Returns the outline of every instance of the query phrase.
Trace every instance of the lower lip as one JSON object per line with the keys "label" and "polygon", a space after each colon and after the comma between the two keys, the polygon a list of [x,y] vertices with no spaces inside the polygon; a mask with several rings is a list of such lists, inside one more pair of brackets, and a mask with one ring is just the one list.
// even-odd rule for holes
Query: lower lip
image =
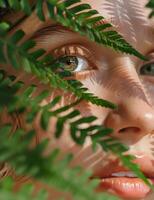
{"label": "lower lip", "polygon": [[150,189],[141,179],[137,178],[118,177],[117,177],[113,177],[111,178],[107,178],[101,179],[101,182],[97,190],[99,191],[103,191],[106,190],[121,197],[132,199],[138,199],[146,197],[147,195],[150,191]]}

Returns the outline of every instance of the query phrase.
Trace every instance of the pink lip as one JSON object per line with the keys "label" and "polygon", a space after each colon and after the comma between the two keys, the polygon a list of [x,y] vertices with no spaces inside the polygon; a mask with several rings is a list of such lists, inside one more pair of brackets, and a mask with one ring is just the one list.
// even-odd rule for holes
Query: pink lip
{"label": "pink lip", "polygon": [[113,177],[109,178],[103,178],[102,177],[101,182],[97,190],[98,191],[100,192],[106,190],[115,194],[121,197],[127,198],[130,199],[138,199],[146,197],[147,195],[150,191],[150,189],[141,179],[137,178],[119,177]]}
{"label": "pink lip", "polygon": [[[120,166],[120,161],[117,159],[108,164],[104,167],[98,169],[93,172],[93,177],[92,175],[91,179],[99,179],[100,183],[96,191],[101,192],[105,191],[110,192],[116,195],[125,199],[133,200],[138,199],[143,199],[150,193],[151,189],[140,179],[136,177],[130,176],[129,178],[129,172],[132,173],[128,169],[121,165]],[[146,177],[147,177],[150,182],[154,184],[154,173],[153,166],[154,165],[149,162],[149,158],[145,157],[142,158],[134,160],[134,164],[135,163],[139,165],[141,170]],[[119,173],[122,172],[126,175],[122,176],[122,173],[119,177],[117,173]],[[145,164],[149,163],[148,164],[148,165]],[[114,174],[116,173],[117,175]]]}

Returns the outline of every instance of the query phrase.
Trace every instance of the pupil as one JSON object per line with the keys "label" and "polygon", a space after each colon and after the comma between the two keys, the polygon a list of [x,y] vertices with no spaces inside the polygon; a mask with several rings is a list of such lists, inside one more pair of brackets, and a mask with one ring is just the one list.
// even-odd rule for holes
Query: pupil
{"label": "pupil", "polygon": [[63,56],[61,61],[63,64],[63,69],[69,71],[73,71],[77,68],[78,64],[78,59],[74,56],[65,56],[64,58]]}
{"label": "pupil", "polygon": [[69,65],[74,63],[74,60],[73,59],[68,57],[67,60],[67,64]]}
{"label": "pupil", "polygon": [[149,73],[152,69],[152,66],[150,64],[147,68],[147,70]]}

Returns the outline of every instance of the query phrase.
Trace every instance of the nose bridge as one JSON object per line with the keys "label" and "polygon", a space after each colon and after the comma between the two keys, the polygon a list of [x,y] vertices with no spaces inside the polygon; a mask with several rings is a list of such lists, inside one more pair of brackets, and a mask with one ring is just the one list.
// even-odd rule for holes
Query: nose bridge
{"label": "nose bridge", "polygon": [[106,74],[106,77],[103,77],[104,81],[103,80],[103,84],[107,89],[112,91],[112,92],[111,96],[113,97],[114,96],[116,100],[119,97],[128,98],[130,97],[137,98],[141,99],[149,104],[150,104],[150,100],[149,97],[146,92],[145,89],[142,84],[136,71],[134,64],[128,57],[119,57],[112,61],[111,61],[110,65],[111,67],[108,74]]}

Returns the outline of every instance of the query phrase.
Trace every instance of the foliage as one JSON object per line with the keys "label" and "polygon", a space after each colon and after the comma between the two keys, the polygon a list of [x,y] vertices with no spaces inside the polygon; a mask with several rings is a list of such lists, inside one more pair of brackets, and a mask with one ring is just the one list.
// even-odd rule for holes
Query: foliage
{"label": "foliage", "polygon": [[[34,41],[27,41],[18,45],[18,43],[22,39],[24,35],[23,31],[19,30],[9,38],[5,38],[3,33],[5,33],[3,31],[7,25],[6,23],[1,23],[0,25],[1,35],[4,36],[0,38],[0,60],[3,64],[4,63],[8,62],[8,64],[12,64],[13,67],[18,70],[22,67],[27,73],[32,73],[36,75],[40,80],[47,84],[48,82],[52,87],[57,88],[59,88],[63,90],[67,90],[73,93],[78,97],[87,100],[92,103],[98,105],[107,107],[112,108],[117,108],[114,104],[101,99],[88,92],[87,93],[87,89],[83,87],[81,83],[75,80],[69,80],[67,81],[61,78],[60,78],[58,74],[53,73],[53,69],[51,68],[51,63],[53,62],[53,58],[50,56],[45,56],[41,59],[38,59],[45,54],[45,50],[37,50],[29,53],[29,52],[35,45]],[[5,47],[7,50],[6,54],[5,52]],[[55,64],[54,66],[53,64],[53,68],[56,68]]]}
{"label": "foliage", "polygon": [[[26,112],[26,123],[32,123],[39,112],[40,114],[40,121],[42,129],[47,130],[48,126],[49,120],[54,117],[57,119],[57,128],[55,133],[55,137],[58,138],[61,136],[64,126],[67,121],[69,122],[69,130],[73,140],[78,144],[84,144],[86,137],[95,132],[99,131],[101,136],[102,137],[107,135],[112,132],[112,129],[106,128],[100,125],[101,126],[92,125],[94,126],[89,126],[89,123],[95,122],[96,117],[92,116],[84,117],[81,116],[79,110],[72,109],[76,104],[80,102],[80,99],[68,105],[55,109],[55,106],[60,102],[61,98],[60,96],[56,96],[49,104],[42,106],[38,104],[43,100],[48,97],[51,92],[45,91],[40,92],[38,96],[34,97],[33,93],[35,93],[37,88],[35,85],[27,87],[23,90],[24,83],[20,82],[15,82],[15,77],[10,77],[4,78],[5,76],[4,72],[1,72],[0,83],[0,93],[1,97],[0,102],[0,111],[7,107],[9,114],[16,112],[21,114]],[[86,123],[88,128],[80,128],[80,125],[84,123],[85,125]],[[23,89],[21,94],[20,89]],[[76,135],[81,135],[80,137]],[[28,107],[27,109],[27,105],[29,105]]]}
{"label": "foliage", "polygon": [[[97,118],[94,116],[82,117],[78,110],[73,109],[82,99],[97,105],[115,109],[117,105],[99,98],[88,92],[87,88],[84,88],[82,84],[75,80],[64,80],[61,74],[56,74],[56,65],[52,57],[45,54],[46,52],[41,49],[32,51],[32,48],[35,47],[35,42],[31,40],[26,40],[25,42],[21,42],[24,37],[24,32],[18,29],[12,36],[7,34],[11,28],[4,20],[0,24],[0,61],[3,69],[0,73],[0,118],[5,108],[9,114],[18,113],[26,115],[25,120],[26,124],[32,125],[37,115],[40,114],[40,127],[46,131],[48,130],[49,119],[56,118],[56,130],[54,134],[57,139],[62,135],[65,124],[69,127],[71,137],[78,145],[83,145],[87,136],[91,139],[93,147],[96,148],[99,143],[105,151],[111,151],[120,157],[122,162],[132,170],[150,186],[150,184],[141,172],[136,164],[132,163],[132,157],[123,155],[127,148],[116,140],[110,137],[111,130],[95,123]],[[0,130],[0,162],[5,162],[9,163],[11,167],[15,168],[16,173],[30,175],[35,178],[55,187],[63,191],[68,191],[72,194],[74,199],[85,199],[91,200],[96,199],[117,199],[106,194],[95,194],[94,190],[98,182],[94,180],[87,184],[91,173],[83,171],[80,167],[71,168],[68,166],[73,156],[69,155],[60,160],[57,159],[59,154],[57,149],[53,150],[50,155],[44,157],[43,152],[47,146],[47,142],[43,141],[34,148],[28,148],[35,134],[35,130],[31,129],[28,133],[24,130],[18,128],[14,133],[13,137],[9,137],[11,130],[11,126],[4,124]],[[92,40],[99,43],[110,47],[118,51],[131,54],[143,59],[146,59],[125,41],[117,32],[112,30],[112,25],[108,23],[99,24],[100,20],[104,20],[104,18],[98,15],[98,12],[94,10],[87,4],[83,4],[78,0],[69,0],[61,2],[54,0],[44,1],[52,19],[88,37]],[[16,77],[8,76],[5,70],[5,65],[11,65],[16,70],[22,70],[38,77],[42,83],[51,85],[50,91],[43,91],[36,96],[33,95],[37,89],[37,85],[30,85],[25,87],[25,83],[16,80]],[[35,9],[40,20],[45,20],[45,14],[43,8],[43,0],[38,0],[33,8],[29,1],[21,0],[9,1],[0,0],[0,6],[18,11],[23,10],[28,16]],[[49,104],[42,106],[40,104],[44,98],[48,97],[54,88],[56,88],[73,93],[77,98],[75,102],[57,109],[55,109],[56,105],[60,102],[61,98],[56,96]],[[7,195],[7,199],[11,199],[11,194],[13,199],[28,199],[31,193],[29,188],[21,191],[16,194],[12,194],[11,190],[11,186],[7,187],[8,180],[4,181],[4,185],[2,182],[0,191],[2,195]],[[39,193],[37,199],[45,198]],[[80,124],[85,124],[87,128],[81,128]]]}
{"label": "foliage", "polygon": [[147,7],[152,9],[152,10],[149,16],[150,18],[154,17],[154,0],[149,0],[149,1],[146,6]]}
{"label": "foliage", "polygon": [[[144,60],[146,60],[146,58],[125,41],[123,37],[113,30],[105,30],[110,27],[111,29],[112,25],[111,24],[104,22],[106,23],[100,25],[99,22],[105,19],[104,18],[104,17],[99,15],[98,11],[94,10],[92,10],[91,6],[88,4],[84,4],[79,0],[68,0],[60,2],[57,0],[46,0],[48,1],[38,0],[40,1],[36,1],[36,11],[38,16],[40,20],[45,20],[45,14],[43,10],[43,2],[46,4],[51,18],[58,22],[59,22],[63,25],[68,27],[75,31],[79,32],[81,35],[85,35],[95,42],[111,47],[117,51],[120,51],[124,53],[128,53],[136,56]],[[15,1],[8,1],[8,3],[10,7],[15,9],[16,10],[22,9],[27,15],[31,14],[31,7],[29,3],[29,1],[21,0],[17,0]],[[5,4],[5,0],[1,0],[0,6],[4,6]],[[76,3],[81,3],[77,5],[76,4]],[[98,23],[99,25],[96,24]]]}
{"label": "foliage", "polygon": [[[20,190],[21,191],[15,192],[17,193],[12,193],[13,187],[13,180],[9,177],[8,179],[8,177],[3,180],[1,180],[0,184],[0,188],[1,200],[24,200],[31,199],[32,197],[33,186],[29,184],[24,185]],[[42,190],[40,191],[39,191],[37,195],[33,196],[33,200],[46,200],[47,198],[47,192]]]}
{"label": "foliage", "polygon": [[[59,153],[58,149],[54,149],[48,156],[43,156],[43,153],[47,145],[47,141],[40,142],[35,148],[29,148],[29,145],[36,133],[32,130],[25,134],[24,130],[20,129],[15,132],[13,137],[8,138],[11,131],[11,126],[7,125],[1,128],[0,135],[0,145],[1,143],[0,151],[3,152],[0,156],[0,162],[8,162],[12,167],[16,169],[16,174],[27,174],[32,176],[39,180],[62,190],[63,191],[68,191],[72,193],[74,199],[79,199],[84,200],[88,199],[91,200],[96,199],[100,200],[105,199],[109,196],[109,197],[114,200],[118,199],[107,194],[103,195],[97,195],[93,192],[95,188],[99,181],[91,181],[85,188],[84,186],[88,181],[90,172],[85,172],[79,167],[69,169],[69,164],[72,158],[72,155],[67,155],[62,159],[58,160],[57,158]],[[27,189],[28,193],[26,196],[30,195]],[[17,195],[21,196],[21,192]],[[23,140],[24,135],[24,142],[20,142]],[[11,191],[8,192],[11,194]],[[20,143],[20,145],[16,145]]]}

